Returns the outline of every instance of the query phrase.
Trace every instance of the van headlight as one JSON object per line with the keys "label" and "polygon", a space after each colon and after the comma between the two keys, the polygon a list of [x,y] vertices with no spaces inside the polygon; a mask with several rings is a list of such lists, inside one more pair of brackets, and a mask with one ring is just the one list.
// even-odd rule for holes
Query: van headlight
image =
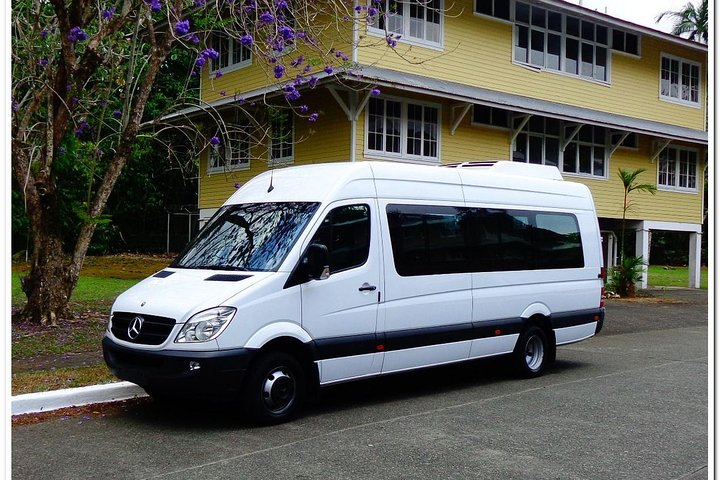
{"label": "van headlight", "polygon": [[221,334],[230,322],[236,313],[236,309],[232,307],[218,307],[200,312],[191,317],[185,324],[175,340],[176,343],[189,343],[204,342],[212,340]]}

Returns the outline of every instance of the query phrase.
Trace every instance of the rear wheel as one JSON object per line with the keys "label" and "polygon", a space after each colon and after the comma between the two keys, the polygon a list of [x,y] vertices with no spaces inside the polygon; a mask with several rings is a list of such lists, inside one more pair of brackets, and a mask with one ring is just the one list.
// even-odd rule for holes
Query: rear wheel
{"label": "rear wheel", "polygon": [[275,424],[285,422],[293,418],[297,413],[305,397],[306,383],[304,371],[298,361],[290,355],[282,352],[268,352],[259,358],[251,367],[249,376],[244,388],[243,399],[245,410],[253,421],[263,424]]}
{"label": "rear wheel", "polygon": [[528,378],[540,376],[544,371],[551,357],[551,353],[548,345],[547,336],[543,330],[536,326],[531,326],[522,333],[513,354],[515,366],[519,375]]}

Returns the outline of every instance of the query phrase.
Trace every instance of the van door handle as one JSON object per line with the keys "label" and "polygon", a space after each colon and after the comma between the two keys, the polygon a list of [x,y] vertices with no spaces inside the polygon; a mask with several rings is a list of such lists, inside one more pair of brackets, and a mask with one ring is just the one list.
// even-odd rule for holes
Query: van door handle
{"label": "van door handle", "polygon": [[366,281],[358,290],[362,292],[367,291],[374,291],[378,288],[376,286],[368,284]]}

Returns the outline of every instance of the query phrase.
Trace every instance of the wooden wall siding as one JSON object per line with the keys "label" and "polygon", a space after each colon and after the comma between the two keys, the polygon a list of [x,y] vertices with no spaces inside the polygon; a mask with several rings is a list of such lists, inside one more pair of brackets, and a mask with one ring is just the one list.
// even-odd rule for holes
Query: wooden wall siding
{"label": "wooden wall siding", "polygon": [[[309,105],[321,106],[319,122],[312,124],[301,118],[295,119],[296,135],[295,165],[336,161],[348,161],[350,157],[350,122],[334,100],[324,90],[320,89],[305,97]],[[453,116],[451,104],[435,99],[415,95],[403,97],[402,92],[387,90],[382,94],[404,98],[413,98],[440,104],[442,111],[441,138],[441,163],[451,163],[478,160],[495,160],[508,159],[510,155],[510,131],[473,125],[469,111],[454,134],[450,134]],[[618,168],[632,169],[643,168],[647,170],[641,177],[641,183],[657,184],[657,173],[658,163],[650,161],[653,141],[650,137],[641,136],[638,150],[619,148],[608,163],[608,178],[598,179],[565,175],[566,181],[576,181],[586,185],[592,190],[599,217],[607,218],[622,218],[623,187],[617,175]],[[655,196],[644,192],[636,192],[632,196],[633,207],[628,213],[628,218],[670,222],[701,223],[703,164],[697,170],[698,193],[658,191]],[[220,206],[234,191],[234,182],[242,183],[267,169],[267,162],[253,159],[250,170],[211,174],[207,174],[207,155],[203,153],[201,157],[200,208],[214,208]],[[363,112],[358,120],[355,150],[357,160],[372,159],[364,157],[365,135],[365,120]],[[263,146],[255,148],[255,156],[267,159],[267,148]],[[703,159],[705,154],[701,150],[699,158]]]}
{"label": "wooden wall siding", "polygon": [[[616,53],[612,54],[610,84],[584,80],[579,77],[543,71],[512,63],[512,25],[473,14],[473,2],[469,0],[458,0],[444,20],[444,47],[443,51],[400,43],[395,54],[389,54],[384,47],[359,49],[359,62],[372,65],[490,89],[540,99],[703,130],[705,125],[705,103],[702,99],[698,108],[670,103],[659,99],[660,58],[661,51],[702,63],[702,79],[707,77],[707,56],[700,52],[645,36],[641,40],[641,58]],[[701,89],[704,98],[707,94],[707,82],[703,80]]]}
{"label": "wooden wall siding", "polygon": [[[309,123],[306,118],[295,117],[295,162],[291,165],[297,165],[335,161],[347,161],[350,157],[350,125],[344,113],[324,90],[319,90],[310,94],[306,94],[303,98],[310,107],[318,107],[320,117],[316,123]],[[215,173],[208,173],[208,151],[201,153],[199,171],[200,178],[199,199],[199,208],[218,208],[235,190],[235,183],[243,184],[251,178],[267,170],[267,145],[258,145],[253,148],[253,158],[250,163],[250,169]],[[320,101],[324,101],[321,108]]]}
{"label": "wooden wall siding", "polygon": [[[228,72],[217,79],[211,78],[208,66],[203,70],[201,81],[200,96],[203,101],[209,102],[236,95],[241,98],[246,93],[273,83],[285,83],[290,81],[306,66],[307,62],[294,69],[289,62],[302,54],[309,60],[317,61],[317,68],[313,71],[318,72],[322,71],[325,65],[322,59],[316,58],[315,54],[300,43],[296,51],[287,53],[290,59],[284,62],[287,68],[288,76],[280,80],[275,79],[273,65],[263,60],[258,60],[257,56],[253,53],[252,65]],[[322,45],[330,46],[351,56],[351,44],[352,32],[348,24],[341,22],[336,26],[323,31]],[[332,59],[337,63],[341,62],[334,58]],[[308,76],[313,73],[309,71]],[[328,37],[332,33],[333,37]]]}

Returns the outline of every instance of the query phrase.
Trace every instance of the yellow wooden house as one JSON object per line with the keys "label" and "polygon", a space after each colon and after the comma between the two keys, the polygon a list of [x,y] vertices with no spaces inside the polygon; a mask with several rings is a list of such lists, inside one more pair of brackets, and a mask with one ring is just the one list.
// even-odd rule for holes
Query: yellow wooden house
{"label": "yellow wooden house", "polygon": [[[690,286],[699,287],[701,234],[707,161],[708,46],[650,29],[560,0],[373,0],[372,4],[354,0],[360,15],[366,15],[370,4],[379,10],[360,27],[338,33],[337,49],[345,52],[353,69],[316,73],[316,84],[301,91],[304,103],[319,114],[315,123],[302,116],[274,116],[260,136],[231,107],[241,104],[257,118],[273,95],[283,100],[270,68],[237,41],[221,38],[215,43],[221,57],[202,73],[201,100],[223,122],[223,149],[206,149],[199,161],[199,208],[201,222],[206,221],[239,185],[268,168],[321,162],[377,160],[434,164],[499,160],[557,165],[565,180],[584,183],[592,190],[598,212],[607,264],[613,266],[618,256],[618,239],[623,209],[623,188],[617,170],[645,168],[639,182],[657,185],[657,194],[636,193],[627,214],[627,229],[636,232],[636,252],[647,260],[652,230],[689,232]],[[398,42],[394,49],[387,47],[388,40]]]}

